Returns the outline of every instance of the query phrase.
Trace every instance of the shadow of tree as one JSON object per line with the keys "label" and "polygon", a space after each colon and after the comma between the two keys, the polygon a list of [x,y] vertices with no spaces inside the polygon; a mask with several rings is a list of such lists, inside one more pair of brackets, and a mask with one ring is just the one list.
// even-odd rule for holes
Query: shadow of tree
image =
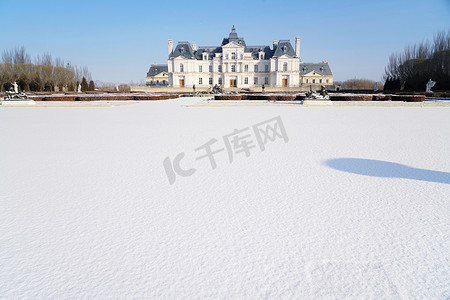
{"label": "shadow of tree", "polygon": [[439,183],[450,184],[450,173],[446,172],[415,168],[400,164],[384,161],[367,159],[353,158],[337,158],[327,160],[323,163],[331,168],[342,171],[356,174],[376,177],[395,178],[404,178]]}

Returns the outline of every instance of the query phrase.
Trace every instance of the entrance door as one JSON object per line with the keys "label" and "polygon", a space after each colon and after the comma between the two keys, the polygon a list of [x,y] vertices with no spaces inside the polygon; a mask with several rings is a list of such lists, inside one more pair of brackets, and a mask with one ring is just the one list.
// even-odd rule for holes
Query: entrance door
{"label": "entrance door", "polygon": [[282,85],[283,87],[287,87],[288,84],[288,80],[286,79],[282,79]]}
{"label": "entrance door", "polygon": [[235,79],[230,79],[230,87],[237,87],[237,80]]}
{"label": "entrance door", "polygon": [[184,79],[180,79],[179,81],[179,85],[180,87],[184,87],[185,83],[184,85]]}

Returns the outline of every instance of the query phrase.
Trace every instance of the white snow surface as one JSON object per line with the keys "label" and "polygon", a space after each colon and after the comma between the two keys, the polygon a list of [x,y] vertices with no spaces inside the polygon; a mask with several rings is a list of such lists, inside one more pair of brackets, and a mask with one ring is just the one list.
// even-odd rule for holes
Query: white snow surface
{"label": "white snow surface", "polygon": [[[0,298],[10,299],[29,298],[53,299],[98,298],[197,299],[202,298],[257,299],[356,299],[445,299],[450,297],[450,203],[450,107],[185,107],[200,98],[189,98],[116,107],[70,107],[0,108]],[[286,144],[281,138],[267,143],[265,151],[253,147],[249,158],[243,153],[236,154],[231,164],[225,150],[216,155],[217,168],[213,170],[207,159],[195,160],[200,154],[194,150],[214,138],[218,141],[213,147],[224,147],[222,137],[236,129],[243,129],[278,116],[282,118],[289,140]],[[186,155],[180,165],[185,169],[195,167],[197,172],[187,177],[177,176],[174,184],[170,184],[163,165],[165,157],[172,159],[183,151]]]}

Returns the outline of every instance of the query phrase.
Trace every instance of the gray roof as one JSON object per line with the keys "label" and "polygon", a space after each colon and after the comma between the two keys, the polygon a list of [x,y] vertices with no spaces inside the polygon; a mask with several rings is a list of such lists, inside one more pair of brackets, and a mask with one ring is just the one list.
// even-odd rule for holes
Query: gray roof
{"label": "gray roof", "polygon": [[169,58],[175,58],[181,56],[185,58],[194,58],[198,60],[203,60],[203,53],[208,53],[208,59],[212,59],[216,53],[222,53],[222,46],[223,46],[231,42],[235,42],[245,47],[244,51],[247,53],[252,53],[252,57],[257,60],[259,52],[265,52],[265,59],[269,59],[273,57],[279,57],[283,55],[286,55],[291,57],[295,57],[295,51],[291,44],[289,40],[279,40],[278,45],[271,49],[268,45],[256,46],[247,46],[245,42],[244,38],[238,37],[234,25],[228,38],[224,38],[220,47],[210,47],[212,46],[204,47],[200,47],[194,52],[189,42],[179,42],[175,49],[169,56]]}
{"label": "gray roof", "polygon": [[178,42],[178,43],[175,49],[169,56],[169,58],[173,58],[181,56],[185,58],[194,58],[194,52],[189,42]]}
{"label": "gray roof", "polygon": [[241,45],[246,46],[245,40],[242,38],[238,37],[237,33],[236,33],[234,25],[233,24],[232,30],[230,33],[228,38],[224,38],[221,45],[225,45],[231,42],[234,42]]}
{"label": "gray roof", "polygon": [[290,57],[295,57],[295,51],[292,46],[289,40],[280,40],[277,45],[276,48],[275,53],[274,51],[273,57],[279,57],[283,55],[292,56]]}
{"label": "gray roof", "polygon": [[151,77],[155,76],[160,73],[163,72],[168,72],[168,67],[167,63],[166,65],[156,64],[158,65],[151,65],[151,66],[147,74],[147,77]]}
{"label": "gray roof", "polygon": [[300,63],[300,75],[304,75],[311,72],[311,71],[315,71],[320,73],[324,75],[333,75],[331,70],[327,62],[315,63],[302,63],[304,62]]}

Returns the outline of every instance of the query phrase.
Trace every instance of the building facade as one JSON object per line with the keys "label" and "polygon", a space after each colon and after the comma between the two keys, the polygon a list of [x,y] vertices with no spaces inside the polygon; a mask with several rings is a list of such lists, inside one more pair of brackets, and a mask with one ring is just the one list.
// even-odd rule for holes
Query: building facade
{"label": "building facade", "polygon": [[171,87],[185,88],[207,88],[217,85],[227,88],[252,88],[265,86],[277,88],[292,87],[327,86],[333,86],[333,74],[327,62],[315,63],[306,63],[301,61],[300,54],[300,37],[295,37],[295,49],[289,40],[274,40],[271,46],[266,45],[260,46],[247,46],[244,38],[238,36],[233,25],[230,35],[223,40],[220,46],[197,47],[196,42],[179,42],[174,49],[173,40],[168,39],[168,65],[156,64],[151,66],[146,79],[147,85],[167,85]]}
{"label": "building facade", "polygon": [[289,40],[273,41],[273,46],[247,46],[244,39],[238,36],[234,27],[228,37],[223,39],[221,46],[215,47],[197,47],[196,43],[179,42],[173,50],[173,40],[168,40],[168,52],[169,56],[168,63],[169,85],[175,87],[193,86],[206,87],[220,85],[226,88],[231,87],[248,88],[256,86],[274,86],[278,87],[299,86],[300,44],[300,38],[296,37],[295,50]]}
{"label": "building facade", "polygon": [[169,84],[168,67],[167,65],[162,65],[154,63],[150,68],[148,72],[147,71],[146,84],[148,86],[168,86]]}
{"label": "building facade", "polygon": [[333,75],[331,70],[327,62],[325,61],[319,63],[300,63],[300,85],[333,85]]}

